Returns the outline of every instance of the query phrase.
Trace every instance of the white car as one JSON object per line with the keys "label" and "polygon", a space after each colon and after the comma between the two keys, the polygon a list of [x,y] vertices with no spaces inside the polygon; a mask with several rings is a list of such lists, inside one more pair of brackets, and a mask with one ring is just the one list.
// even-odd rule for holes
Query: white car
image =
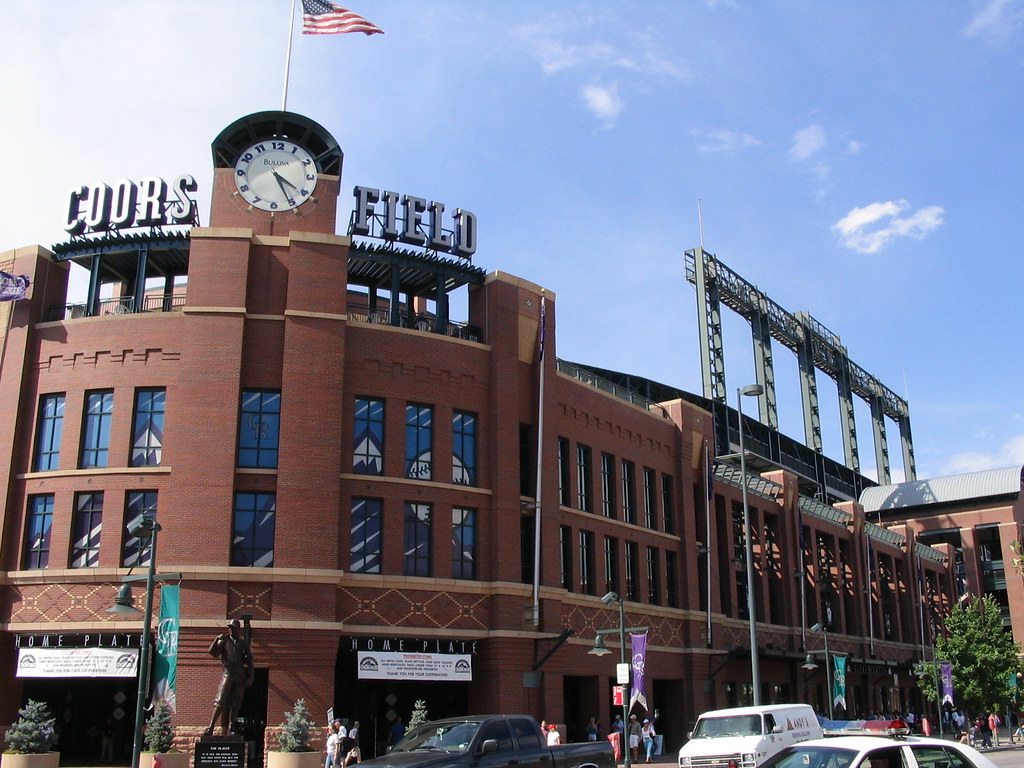
{"label": "white car", "polygon": [[909,736],[901,738],[892,738],[884,736],[839,736],[808,741],[787,747],[768,760],[761,768],[996,768],[995,763],[968,745],[943,739]]}

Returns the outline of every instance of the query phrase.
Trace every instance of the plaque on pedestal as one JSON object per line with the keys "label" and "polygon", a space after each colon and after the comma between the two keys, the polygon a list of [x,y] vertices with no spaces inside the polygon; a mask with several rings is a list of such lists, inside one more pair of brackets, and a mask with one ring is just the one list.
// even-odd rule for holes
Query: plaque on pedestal
{"label": "plaque on pedestal", "polygon": [[241,735],[230,734],[221,736],[202,736],[196,744],[195,753],[194,768],[245,768],[246,762],[246,744]]}

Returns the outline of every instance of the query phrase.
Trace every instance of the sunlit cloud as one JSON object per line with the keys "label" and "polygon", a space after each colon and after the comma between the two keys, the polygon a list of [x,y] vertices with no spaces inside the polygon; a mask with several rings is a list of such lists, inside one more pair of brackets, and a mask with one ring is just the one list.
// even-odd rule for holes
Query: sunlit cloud
{"label": "sunlit cloud", "polygon": [[607,86],[593,84],[582,87],[582,95],[585,103],[589,111],[607,125],[612,124],[624,108],[624,103],[618,93],[618,86],[614,84]]}
{"label": "sunlit cloud", "polygon": [[931,206],[919,209],[909,215],[903,215],[910,207],[907,201],[902,199],[897,201],[875,202],[863,207],[853,209],[831,227],[843,245],[857,252],[868,254],[877,252],[896,238],[909,237],[920,239],[943,224],[944,209],[940,206]]}
{"label": "sunlit cloud", "polygon": [[698,150],[705,153],[722,152],[733,152],[759,146],[763,143],[751,134],[723,129],[693,129],[690,133],[702,142],[698,145]]}
{"label": "sunlit cloud", "polygon": [[975,451],[952,454],[944,470],[949,474],[955,474],[1020,465],[1024,465],[1024,434],[1010,439],[1000,446],[994,446],[992,452]]}
{"label": "sunlit cloud", "polygon": [[819,151],[826,145],[827,141],[825,130],[821,125],[813,124],[794,133],[792,144],[788,153],[790,159],[799,162],[806,160]]}
{"label": "sunlit cloud", "polygon": [[978,10],[973,14],[964,30],[964,35],[970,38],[984,37],[1000,43],[1006,42],[1010,37],[1024,25],[1024,11],[1021,0],[984,0],[975,4]]}

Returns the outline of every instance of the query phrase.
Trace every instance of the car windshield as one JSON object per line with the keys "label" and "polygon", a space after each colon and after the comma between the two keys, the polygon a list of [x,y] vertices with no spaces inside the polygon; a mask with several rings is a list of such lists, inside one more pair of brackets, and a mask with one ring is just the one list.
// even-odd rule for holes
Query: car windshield
{"label": "car windshield", "polygon": [[480,725],[480,721],[458,721],[456,722],[436,722],[417,727],[409,730],[401,741],[393,748],[392,752],[407,752],[417,750],[437,750],[447,752],[463,752],[468,750]]}
{"label": "car windshield", "polygon": [[761,716],[756,714],[740,715],[701,718],[694,729],[693,738],[717,738],[721,737],[759,735],[763,734]]}
{"label": "car windshield", "polygon": [[857,756],[858,751],[845,748],[826,746],[806,746],[796,745],[782,750],[763,764],[760,768],[848,768]]}

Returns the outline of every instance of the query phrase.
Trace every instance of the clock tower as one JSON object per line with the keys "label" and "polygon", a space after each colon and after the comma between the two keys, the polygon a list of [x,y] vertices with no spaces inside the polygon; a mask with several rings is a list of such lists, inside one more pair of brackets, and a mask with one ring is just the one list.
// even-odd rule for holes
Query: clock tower
{"label": "clock tower", "polygon": [[270,111],[252,114],[239,119],[223,130],[213,143],[214,183],[210,214],[210,227],[251,228],[254,235],[286,235],[292,231],[334,233],[343,157],[343,153],[333,136],[315,121],[297,114],[280,111]]}

